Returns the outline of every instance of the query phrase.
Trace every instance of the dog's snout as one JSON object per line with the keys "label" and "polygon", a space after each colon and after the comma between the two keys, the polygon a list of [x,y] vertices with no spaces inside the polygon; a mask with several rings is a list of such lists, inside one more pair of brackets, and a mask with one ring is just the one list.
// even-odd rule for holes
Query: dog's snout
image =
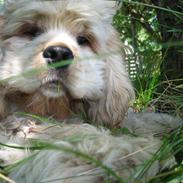
{"label": "dog's snout", "polygon": [[[43,53],[43,57],[47,59],[48,65],[54,65],[54,66],[56,69],[65,68],[69,66],[71,62],[71,61],[74,57],[72,52],[69,48],[61,46],[51,46],[47,48],[46,48],[44,52]],[[63,62],[64,61],[66,62]]]}

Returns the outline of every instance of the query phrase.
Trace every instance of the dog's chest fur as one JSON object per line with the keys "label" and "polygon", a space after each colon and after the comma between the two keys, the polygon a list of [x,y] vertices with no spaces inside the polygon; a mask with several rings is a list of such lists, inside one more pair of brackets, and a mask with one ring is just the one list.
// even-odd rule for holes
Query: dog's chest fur
{"label": "dog's chest fur", "polygon": [[8,106],[11,112],[21,112],[21,111],[37,115],[45,116],[49,117],[53,117],[54,119],[61,120],[69,118],[71,114],[71,109],[69,100],[65,97],[55,98],[47,98],[39,93],[27,94],[22,93],[18,92],[16,92],[12,94],[8,96],[7,95]]}

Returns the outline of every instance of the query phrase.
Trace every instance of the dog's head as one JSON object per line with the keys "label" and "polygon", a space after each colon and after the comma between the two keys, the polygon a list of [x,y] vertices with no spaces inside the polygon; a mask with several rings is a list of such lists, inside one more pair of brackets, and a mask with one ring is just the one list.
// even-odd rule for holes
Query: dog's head
{"label": "dog's head", "polygon": [[6,87],[20,91],[28,94],[36,92],[40,92],[48,98],[58,98],[69,95],[71,99],[83,100],[87,100],[87,112],[90,118],[98,123],[117,124],[122,120],[127,109],[129,101],[133,95],[133,90],[124,67],[124,61],[121,54],[121,48],[116,31],[111,27],[112,17],[115,12],[115,5],[114,1],[102,0],[92,0],[88,1],[84,0],[62,0],[58,1],[34,0],[6,0],[3,8],[3,12],[0,20],[1,24],[1,40],[0,79]]}

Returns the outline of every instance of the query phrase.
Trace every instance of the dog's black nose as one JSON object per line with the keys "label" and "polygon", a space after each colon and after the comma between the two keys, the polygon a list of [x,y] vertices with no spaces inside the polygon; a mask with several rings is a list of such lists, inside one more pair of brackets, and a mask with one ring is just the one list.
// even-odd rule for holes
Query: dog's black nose
{"label": "dog's black nose", "polygon": [[43,57],[47,59],[48,65],[51,65],[57,69],[65,68],[69,66],[71,63],[71,61],[74,57],[72,52],[69,48],[60,46],[51,46],[47,48],[46,48],[44,52],[43,53]]}

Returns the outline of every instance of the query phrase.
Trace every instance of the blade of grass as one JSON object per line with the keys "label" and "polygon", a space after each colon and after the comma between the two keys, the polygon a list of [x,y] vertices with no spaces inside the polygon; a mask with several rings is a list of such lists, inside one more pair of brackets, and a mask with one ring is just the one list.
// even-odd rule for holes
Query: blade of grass
{"label": "blade of grass", "polygon": [[166,8],[162,7],[149,4],[141,2],[134,1],[124,0],[120,0],[123,2],[130,3],[128,4],[133,4],[137,5],[144,6],[156,9],[158,9],[172,13],[179,15],[183,15],[183,13],[181,12]]}
{"label": "blade of grass", "polygon": [[6,182],[7,183],[17,183],[11,179],[0,173],[0,180],[2,180]]}

